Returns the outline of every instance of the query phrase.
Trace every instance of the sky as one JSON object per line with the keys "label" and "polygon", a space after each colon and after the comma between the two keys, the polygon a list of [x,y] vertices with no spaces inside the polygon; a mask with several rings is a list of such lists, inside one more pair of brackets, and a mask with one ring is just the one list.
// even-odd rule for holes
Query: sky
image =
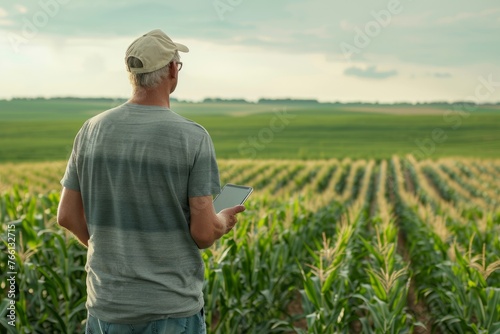
{"label": "sky", "polygon": [[389,103],[399,102],[468,101],[483,103],[500,101],[500,2],[496,0],[355,0],[186,0],[182,1],[136,0],[109,1],[103,0],[54,0],[12,1],[1,0],[0,5],[0,99],[19,97],[59,97],[63,96],[128,98],[132,92],[124,64],[125,50],[134,39],[153,29],[163,29],[174,41],[187,45],[191,52],[181,55],[184,64],[177,89],[172,96],[182,100],[199,101],[205,98],[243,98],[253,102],[263,98],[317,99],[322,102],[351,102],[355,101]]}

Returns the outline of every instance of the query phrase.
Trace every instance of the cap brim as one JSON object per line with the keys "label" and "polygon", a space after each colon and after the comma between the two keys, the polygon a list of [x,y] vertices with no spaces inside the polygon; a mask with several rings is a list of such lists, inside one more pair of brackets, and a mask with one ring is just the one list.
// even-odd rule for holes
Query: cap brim
{"label": "cap brim", "polygon": [[174,42],[176,46],[178,51],[185,52],[185,53],[189,52],[189,48],[186,46],[182,44],[178,43],[176,43]]}

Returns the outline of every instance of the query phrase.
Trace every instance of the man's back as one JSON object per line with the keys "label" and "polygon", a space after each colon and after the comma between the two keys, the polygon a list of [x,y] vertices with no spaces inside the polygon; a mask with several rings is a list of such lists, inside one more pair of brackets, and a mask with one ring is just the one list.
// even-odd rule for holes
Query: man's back
{"label": "man's back", "polygon": [[137,105],[128,103],[96,116],[84,124],[75,141],[73,156],[63,182],[64,186],[81,192],[90,236],[87,263],[88,309],[91,314],[102,320],[112,322],[140,322],[158,319],[164,316],[183,317],[193,315],[203,307],[202,289],[204,268],[198,248],[190,235],[189,226],[189,197],[216,193],[220,190],[218,172],[211,140],[205,129],[163,107]]}
{"label": "man's back", "polygon": [[186,45],[174,42],[159,28],[135,38],[125,53],[125,62],[134,91],[128,103],[105,112],[86,122],[76,137],[64,177],[57,218],[58,224],[72,232],[88,250],[86,270],[88,295],[86,333],[102,332],[103,327],[107,333],[131,333],[140,328],[147,333],[206,333],[206,327],[203,309],[203,286],[204,268],[199,249],[208,248],[224,235],[230,232],[237,222],[237,214],[246,210],[243,205],[226,208],[217,213],[212,203],[213,195],[220,193],[219,175],[213,145],[208,133],[200,126],[170,111],[170,96],[176,89],[183,64],[180,60],[179,52],[190,52]]}

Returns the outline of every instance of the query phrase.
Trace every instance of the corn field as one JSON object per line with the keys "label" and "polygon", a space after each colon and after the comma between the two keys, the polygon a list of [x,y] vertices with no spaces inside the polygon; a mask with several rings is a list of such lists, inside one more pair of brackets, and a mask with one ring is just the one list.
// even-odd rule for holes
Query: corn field
{"label": "corn field", "polygon": [[[446,159],[417,161],[411,156],[394,158],[387,160],[223,160],[219,162],[222,184],[227,182],[250,185],[255,188],[234,230],[202,253],[206,266],[204,291],[206,320],[209,333],[452,333],[500,333],[500,168],[500,160]],[[60,189],[59,180],[63,174],[66,162],[0,165],[1,279],[0,330],[9,333],[82,333],[85,325],[86,275],[85,271],[86,251],[69,233],[58,227],[55,221]],[[12,271],[16,271],[15,298],[16,328],[9,324],[11,286],[8,280]],[[7,236],[15,235],[15,252],[9,252],[13,246]]]}

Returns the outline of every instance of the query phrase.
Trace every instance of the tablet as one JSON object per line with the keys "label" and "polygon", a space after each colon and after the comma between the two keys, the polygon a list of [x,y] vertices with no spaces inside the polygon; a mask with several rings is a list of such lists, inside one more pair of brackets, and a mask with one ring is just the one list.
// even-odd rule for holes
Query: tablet
{"label": "tablet", "polygon": [[223,187],[221,191],[216,197],[213,202],[216,213],[217,213],[226,208],[232,207],[244,203],[254,189],[252,187],[237,185],[228,183]]}

